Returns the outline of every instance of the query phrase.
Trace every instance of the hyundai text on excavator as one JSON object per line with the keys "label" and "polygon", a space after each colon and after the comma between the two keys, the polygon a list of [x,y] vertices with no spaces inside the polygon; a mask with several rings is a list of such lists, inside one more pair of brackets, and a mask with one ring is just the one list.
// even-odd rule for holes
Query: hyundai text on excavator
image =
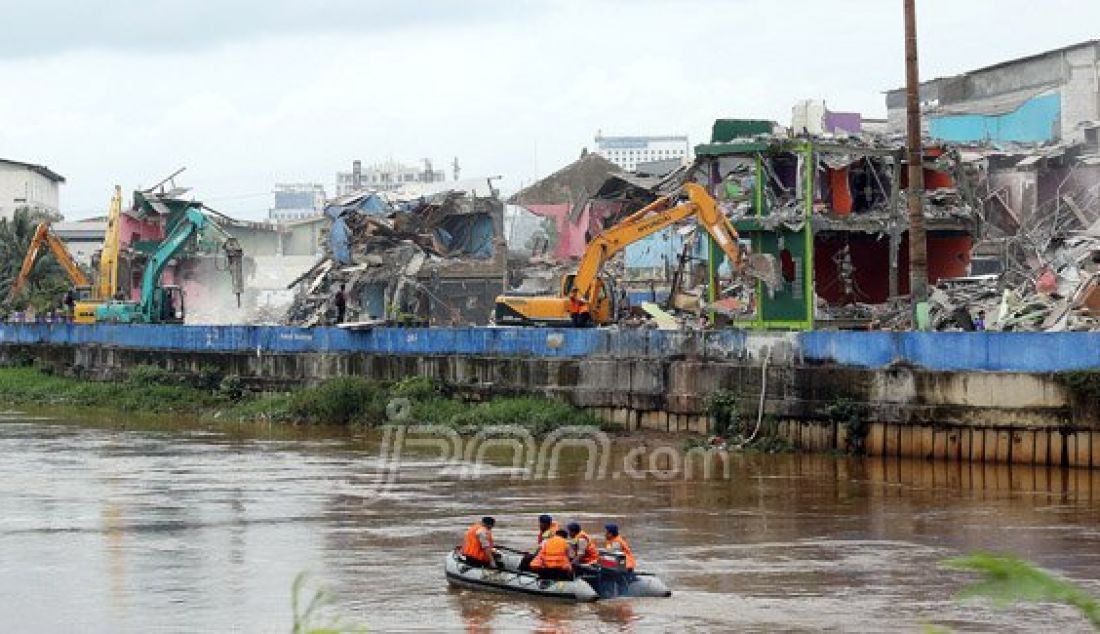
{"label": "hyundai text on excavator", "polygon": [[576,273],[563,276],[558,296],[501,295],[497,298],[494,317],[497,325],[566,325],[571,323],[569,306],[571,293],[575,289],[586,303],[591,322],[596,325],[606,325],[615,318],[615,294],[610,287],[610,282],[599,277],[602,267],[611,257],[631,244],[685,219],[693,217],[711,236],[726,255],[734,273],[747,273],[769,281],[777,278],[775,259],[767,256],[754,257],[751,266],[739,247],[737,231],[719,208],[717,203],[702,185],[690,182],[683,185],[688,201],[672,206],[674,196],[662,197],[602,232],[587,245]]}

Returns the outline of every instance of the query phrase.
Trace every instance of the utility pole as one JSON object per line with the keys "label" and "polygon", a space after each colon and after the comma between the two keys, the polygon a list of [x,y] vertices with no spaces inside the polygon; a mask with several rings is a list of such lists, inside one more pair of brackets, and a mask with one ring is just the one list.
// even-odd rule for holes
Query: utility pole
{"label": "utility pole", "polygon": [[927,312],[928,286],[927,281],[927,243],[924,222],[923,196],[924,192],[922,129],[919,92],[920,88],[919,75],[915,0],[904,0],[907,107],[908,182],[907,201],[909,225],[909,250],[910,284],[914,330],[926,319],[920,315]]}

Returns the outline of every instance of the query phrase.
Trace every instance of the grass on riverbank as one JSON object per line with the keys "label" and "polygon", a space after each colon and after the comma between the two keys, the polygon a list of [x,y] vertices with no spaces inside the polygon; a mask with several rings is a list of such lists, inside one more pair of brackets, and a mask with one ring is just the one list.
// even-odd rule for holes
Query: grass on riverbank
{"label": "grass on riverbank", "polygon": [[235,377],[204,376],[202,372],[192,377],[182,378],[155,367],[143,366],[132,369],[123,381],[95,382],[47,374],[31,367],[0,369],[0,404],[8,406],[42,406],[103,408],[126,412],[157,414],[183,414],[229,421],[374,426],[394,422],[447,425],[461,430],[496,425],[519,425],[539,435],[564,426],[599,426],[601,422],[589,413],[560,402],[534,397],[502,397],[483,403],[467,403],[448,395],[444,387],[420,376],[395,383],[374,382],[358,377],[342,377],[288,394],[255,395],[243,390]]}

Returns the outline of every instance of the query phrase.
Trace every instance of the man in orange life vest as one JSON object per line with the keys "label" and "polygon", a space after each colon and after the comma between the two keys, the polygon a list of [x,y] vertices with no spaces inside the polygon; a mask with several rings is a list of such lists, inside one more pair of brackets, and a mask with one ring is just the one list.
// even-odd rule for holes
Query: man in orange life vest
{"label": "man in orange life vest", "polygon": [[578,289],[573,288],[569,294],[568,303],[568,309],[573,327],[581,328],[587,326],[590,320],[590,313],[586,302],[580,295]]}
{"label": "man in orange life vest", "polygon": [[473,525],[467,530],[461,552],[467,564],[474,567],[492,568],[498,566],[497,560],[498,554],[494,548],[492,529],[495,524],[495,518],[486,516],[480,522]]}
{"label": "man in orange life vest", "polygon": [[570,558],[570,545],[567,539],[568,533],[564,530],[558,530],[555,534],[543,541],[531,565],[531,569],[542,578],[558,580],[572,580],[574,575]]}
{"label": "man in orange life vest", "polygon": [[[553,520],[552,515],[544,514],[538,517],[539,528],[536,551],[540,548],[544,541],[553,536],[559,529],[558,523]],[[522,559],[519,566],[519,571],[531,571],[531,564],[536,555],[526,554]]]}
{"label": "man in orange life vest", "polygon": [[604,550],[621,553],[625,558],[625,566],[628,571],[634,571],[636,562],[629,545],[625,539],[620,534],[618,525],[613,523],[605,525],[605,539]]}
{"label": "man in orange life vest", "polygon": [[539,524],[539,532],[536,544],[541,545],[543,541],[555,535],[560,528],[557,522],[553,520],[552,516],[545,514],[539,516],[538,520]]}
{"label": "man in orange life vest", "polygon": [[574,566],[581,565],[595,565],[598,561],[599,557],[597,548],[594,542],[588,534],[582,530],[578,522],[571,522],[567,525],[567,529],[571,546],[571,562]]}

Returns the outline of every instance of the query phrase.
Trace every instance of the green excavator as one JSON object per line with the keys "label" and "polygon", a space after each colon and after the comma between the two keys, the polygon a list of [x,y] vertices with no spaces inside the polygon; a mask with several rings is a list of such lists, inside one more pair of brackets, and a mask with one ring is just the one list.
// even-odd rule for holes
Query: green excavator
{"label": "green excavator", "polygon": [[161,284],[161,278],[172,259],[201,232],[209,226],[225,237],[222,247],[226,255],[234,289],[239,301],[243,286],[242,264],[243,252],[237,240],[228,234],[197,208],[192,206],[186,209],[169,234],[150,257],[143,274],[140,301],[110,301],[96,307],[96,321],[110,323],[183,323],[185,316],[184,294],[180,286]]}

